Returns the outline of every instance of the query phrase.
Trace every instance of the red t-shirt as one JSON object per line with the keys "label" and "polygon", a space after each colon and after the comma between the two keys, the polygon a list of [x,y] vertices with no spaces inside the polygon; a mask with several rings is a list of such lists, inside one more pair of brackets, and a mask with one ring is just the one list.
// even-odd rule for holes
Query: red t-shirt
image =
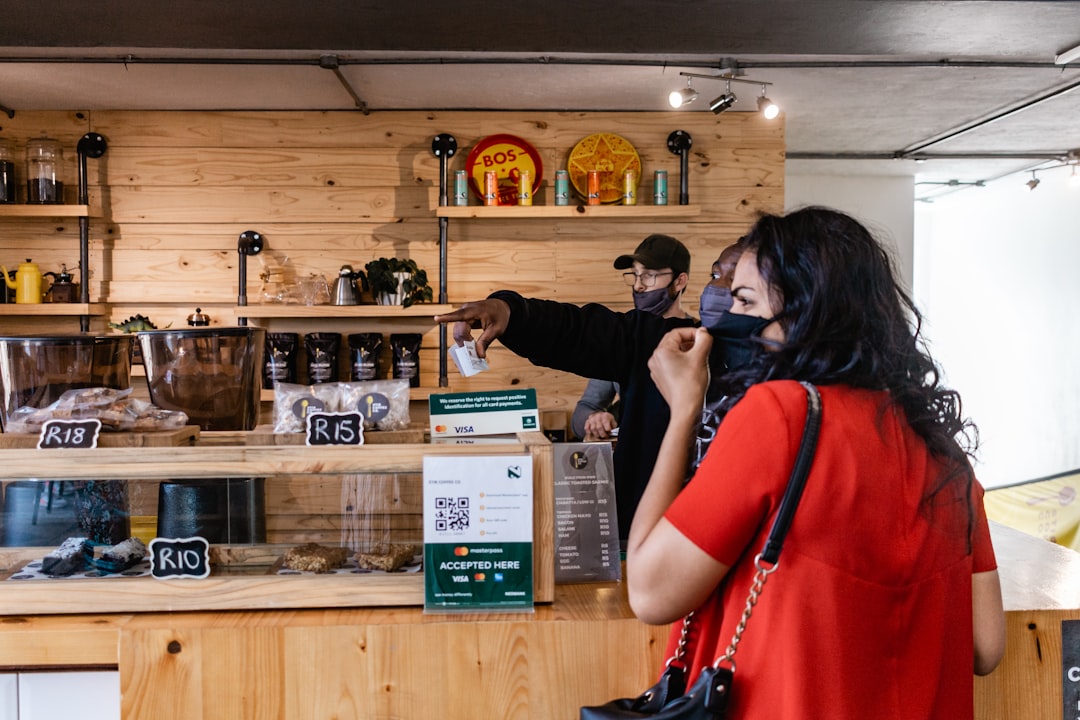
{"label": "red t-shirt", "polygon": [[[730,718],[772,720],[824,718],[831,720],[965,720],[973,717],[972,573],[996,569],[979,483],[973,483],[974,525],[970,554],[968,543],[969,518],[962,483],[924,504],[924,497],[939,477],[939,466],[884,393],[839,386],[822,386],[822,425],[813,466],[775,573],[769,577],[735,655],[736,669]],[[718,589],[695,614],[689,646],[689,681],[727,649],[745,606],[754,571],[753,559],[762,548],[787,483],[805,422],[806,392],[796,381],[776,381],[752,387],[723,422],[698,472],[665,513],[668,520],[706,553],[732,568]],[[668,649],[670,657],[682,623],[674,627]]]}

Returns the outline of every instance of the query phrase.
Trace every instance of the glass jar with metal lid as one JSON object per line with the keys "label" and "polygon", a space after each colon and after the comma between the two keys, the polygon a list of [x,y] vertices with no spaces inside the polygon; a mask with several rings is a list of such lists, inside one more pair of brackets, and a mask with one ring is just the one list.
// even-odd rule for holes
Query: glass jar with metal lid
{"label": "glass jar with metal lid", "polygon": [[62,178],[63,162],[63,153],[61,144],[56,140],[45,137],[28,140],[26,147],[26,164],[27,202],[34,204],[56,204],[63,203],[63,182]]}

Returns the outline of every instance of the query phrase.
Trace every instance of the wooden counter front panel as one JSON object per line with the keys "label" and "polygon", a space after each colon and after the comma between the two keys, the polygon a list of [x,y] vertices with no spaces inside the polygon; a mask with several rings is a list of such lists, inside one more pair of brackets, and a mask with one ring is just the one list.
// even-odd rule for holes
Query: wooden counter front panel
{"label": "wooden counter front panel", "polygon": [[649,627],[633,619],[599,623],[577,622],[552,625],[509,621],[383,626],[304,628],[205,628],[184,631],[150,630],[124,632],[121,638],[121,677],[123,717],[144,720],[235,720],[239,718],[440,718],[444,720],[574,718],[580,705],[638,693],[654,681],[654,674],[660,665],[666,628]]}

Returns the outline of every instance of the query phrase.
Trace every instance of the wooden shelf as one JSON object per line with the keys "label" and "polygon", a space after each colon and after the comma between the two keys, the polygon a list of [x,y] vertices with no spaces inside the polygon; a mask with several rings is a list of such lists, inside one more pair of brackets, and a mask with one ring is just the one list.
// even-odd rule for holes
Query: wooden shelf
{"label": "wooden shelf", "polygon": [[236,316],[250,318],[429,318],[438,314],[448,313],[456,308],[452,305],[421,303],[409,307],[374,305],[339,306],[331,305],[320,305],[264,304],[237,306]]}
{"label": "wooden shelf", "polygon": [[106,314],[106,305],[98,303],[51,303],[29,304],[8,303],[0,305],[0,316],[8,317],[29,316],[102,316]]}
{"label": "wooden shelf", "polygon": [[0,204],[0,219],[5,218],[54,218],[77,217],[89,217],[89,205],[41,204]]}
{"label": "wooden shelf", "polygon": [[532,206],[442,206],[435,208],[435,217],[488,219],[492,218],[509,219],[536,218],[564,218],[589,217],[610,219],[640,217],[656,218],[663,217],[689,217],[701,215],[701,207],[693,205],[577,205],[557,206],[536,205]]}
{"label": "wooden shelf", "polygon": [[[452,388],[412,387],[410,390],[410,402],[417,401],[422,401],[427,402],[431,394],[434,394],[453,392]],[[275,397],[275,390],[263,388],[261,391],[260,400],[264,402],[273,402]],[[132,375],[145,375],[145,371],[137,373],[134,366],[132,369]],[[393,378],[380,378],[380,380],[389,380]],[[348,382],[348,380],[343,380],[340,382]],[[140,364],[139,369],[143,368]]]}

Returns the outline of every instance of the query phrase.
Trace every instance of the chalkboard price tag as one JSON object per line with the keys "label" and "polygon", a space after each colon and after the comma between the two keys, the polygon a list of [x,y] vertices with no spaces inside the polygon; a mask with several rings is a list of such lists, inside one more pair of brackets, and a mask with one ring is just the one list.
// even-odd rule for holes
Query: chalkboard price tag
{"label": "chalkboard price tag", "polygon": [[188,537],[186,538],[155,538],[149,543],[151,574],[155,579],[204,578],[210,575],[209,542],[203,537]]}
{"label": "chalkboard price tag", "polygon": [[102,426],[100,419],[73,420],[49,419],[43,424],[39,437],[37,448],[42,449],[68,448],[87,449],[96,448],[99,434]]}
{"label": "chalkboard price tag", "polygon": [[336,413],[318,412],[312,412],[307,415],[307,431],[306,444],[310,446],[321,445],[363,445],[363,415],[357,412]]}

